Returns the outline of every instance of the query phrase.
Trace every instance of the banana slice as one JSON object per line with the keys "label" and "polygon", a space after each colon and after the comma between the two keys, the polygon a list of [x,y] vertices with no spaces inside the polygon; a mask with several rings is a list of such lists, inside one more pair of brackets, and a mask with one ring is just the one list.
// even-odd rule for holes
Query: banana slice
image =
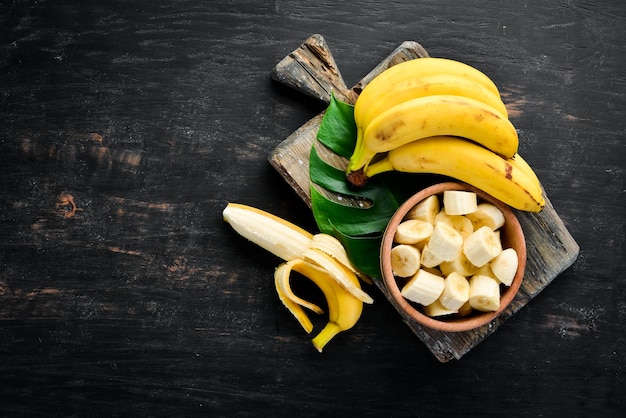
{"label": "banana slice", "polygon": [[469,302],[472,308],[483,312],[496,311],[500,305],[500,287],[498,281],[490,277],[481,275],[474,275],[469,279],[470,291]]}
{"label": "banana slice", "polygon": [[407,299],[413,302],[428,306],[437,300],[443,291],[444,287],[444,278],[440,276],[430,273],[422,269],[420,269],[408,282],[401,290],[401,294]]}
{"label": "banana slice", "polygon": [[476,269],[476,271],[471,275],[482,275],[490,277],[498,281],[497,277],[496,277],[491,268],[491,267],[490,263],[488,263]]}
{"label": "banana slice", "polygon": [[461,317],[465,317],[469,315],[473,312],[473,309],[468,300],[464,305],[460,307],[457,313],[457,316]]}
{"label": "banana slice", "polygon": [[470,285],[466,277],[458,273],[454,272],[446,277],[444,281],[444,288],[442,293],[439,298],[441,305],[450,310],[457,311],[467,302],[469,301],[470,293]]}
{"label": "banana slice", "polygon": [[401,277],[411,277],[420,269],[421,255],[419,250],[414,246],[406,244],[395,245],[391,250],[391,265],[394,275]]}
{"label": "banana slice", "polygon": [[445,278],[445,276],[438,267],[427,267],[422,264],[421,268],[426,271],[428,272]]}
{"label": "banana slice", "polygon": [[475,211],[466,215],[467,219],[471,221],[475,230],[476,230],[483,226],[488,226],[494,231],[503,226],[505,222],[504,216],[500,209],[492,203],[484,202],[479,203]]}
{"label": "banana slice", "polygon": [[423,310],[425,315],[432,317],[436,317],[454,314],[458,311],[447,308],[443,306],[439,299],[427,306],[424,306]]}
{"label": "banana slice", "polygon": [[450,261],[446,261],[442,262],[439,266],[441,272],[447,276],[453,272],[456,272],[466,277],[469,277],[476,273],[477,267],[470,262],[462,251],[459,251],[458,255],[454,259]]}
{"label": "banana slice", "polygon": [[428,222],[416,219],[412,219],[401,222],[397,227],[394,239],[395,242],[401,244],[417,244],[429,238],[433,231],[433,226]]}
{"label": "banana slice", "polygon": [[407,212],[405,219],[412,219],[421,220],[429,223],[434,226],[436,216],[440,210],[440,204],[439,199],[436,195],[432,195],[420,202]]}
{"label": "banana slice", "polygon": [[443,204],[446,215],[465,215],[474,212],[477,208],[477,197],[475,192],[454,190],[448,190],[443,192]]}
{"label": "banana slice", "polygon": [[504,250],[489,263],[491,270],[499,282],[507,286],[510,286],[517,272],[518,266],[518,256],[516,250],[513,248],[508,248]]}
{"label": "banana slice", "polygon": [[502,251],[502,247],[499,235],[490,228],[486,226],[483,226],[471,234],[463,243],[463,251],[469,261],[477,267],[481,267],[498,255]]}
{"label": "banana slice", "polygon": [[430,268],[434,268],[440,265],[443,261],[442,259],[434,255],[430,250],[430,246],[426,243],[421,252],[421,262],[423,267]]}
{"label": "banana slice", "polygon": [[446,223],[451,226],[460,233],[464,240],[465,239],[474,232],[474,227],[472,223],[466,216],[460,215],[450,215],[446,214],[445,210],[441,210],[437,215],[435,219],[435,223],[442,222]]}
{"label": "banana slice", "polygon": [[430,237],[427,245],[431,253],[434,257],[443,261],[451,261],[456,257],[464,242],[461,234],[449,225],[443,222],[439,222],[434,225],[433,231]]}

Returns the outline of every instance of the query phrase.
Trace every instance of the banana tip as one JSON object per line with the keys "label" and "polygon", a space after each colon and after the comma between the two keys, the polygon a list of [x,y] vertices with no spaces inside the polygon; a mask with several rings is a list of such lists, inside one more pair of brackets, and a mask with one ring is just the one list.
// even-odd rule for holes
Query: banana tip
{"label": "banana tip", "polygon": [[322,330],[316,337],[312,339],[312,343],[315,348],[321,353],[330,340],[343,330],[339,326],[339,325],[333,322],[328,322]]}

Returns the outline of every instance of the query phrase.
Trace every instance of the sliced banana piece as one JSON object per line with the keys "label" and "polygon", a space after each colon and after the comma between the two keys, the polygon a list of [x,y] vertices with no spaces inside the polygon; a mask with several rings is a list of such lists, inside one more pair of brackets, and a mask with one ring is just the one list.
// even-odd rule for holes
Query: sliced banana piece
{"label": "sliced banana piece", "polygon": [[474,232],[474,227],[472,223],[466,216],[460,215],[449,215],[445,213],[445,210],[441,210],[436,216],[435,223],[440,222],[446,223],[451,226],[460,233],[463,239],[465,239]]}
{"label": "sliced banana piece", "polygon": [[443,291],[444,287],[444,278],[421,269],[405,284],[400,293],[407,299],[416,303],[426,306],[431,304],[437,300]]}
{"label": "sliced banana piece", "polygon": [[469,315],[473,312],[473,309],[468,300],[464,305],[460,307],[457,313],[457,316],[461,317],[465,317]]}
{"label": "sliced banana piece", "polygon": [[477,267],[481,267],[498,255],[502,251],[502,247],[499,235],[490,228],[486,226],[483,226],[471,234],[463,243],[463,251],[469,261]]}
{"label": "sliced banana piece", "polygon": [[429,239],[427,246],[434,257],[443,261],[449,261],[453,260],[461,249],[464,241],[459,232],[449,225],[443,222],[439,222],[434,225],[433,231]]}
{"label": "sliced banana piece", "polygon": [[498,281],[497,277],[496,277],[491,268],[491,267],[490,263],[488,263],[476,269],[476,271],[471,275],[482,275],[490,277]]}
{"label": "sliced banana piece", "polygon": [[407,213],[405,216],[405,219],[414,219],[424,221],[434,225],[436,216],[440,210],[440,203],[439,199],[437,195],[431,195],[417,204],[411,209]]}
{"label": "sliced banana piece", "polygon": [[424,267],[429,268],[434,268],[440,265],[443,261],[442,259],[434,255],[430,249],[430,247],[427,242],[426,245],[422,248],[421,255],[421,262]]}
{"label": "sliced banana piece", "polygon": [[439,266],[441,272],[447,276],[453,272],[456,272],[466,277],[469,277],[476,273],[477,267],[470,262],[462,251],[459,251],[458,255],[454,259],[450,261],[446,261],[442,262]]}
{"label": "sliced banana piece", "polygon": [[467,302],[469,301],[470,295],[470,285],[466,277],[456,272],[451,272],[444,280],[444,288],[439,298],[441,305],[450,310],[457,311]]}
{"label": "sliced banana piece", "polygon": [[415,246],[407,244],[401,244],[394,246],[391,250],[391,265],[394,275],[405,278],[413,276],[419,269],[421,264],[421,255],[419,250]]}
{"label": "sliced banana piece", "polygon": [[425,221],[414,219],[402,221],[397,227],[394,239],[395,242],[401,244],[416,244],[426,240],[430,237],[433,231],[433,225]]}
{"label": "sliced banana piece", "polygon": [[446,215],[465,215],[474,212],[477,208],[477,198],[476,193],[470,191],[450,190],[446,190],[443,194],[443,204]]}
{"label": "sliced banana piece", "polygon": [[422,264],[422,269],[428,272],[445,278],[445,276],[438,267],[427,267]]}
{"label": "sliced banana piece", "polygon": [[499,282],[491,277],[480,275],[474,275],[469,279],[470,289],[469,303],[473,309],[485,312],[496,311],[500,305],[500,289]]}
{"label": "sliced banana piece", "polygon": [[510,286],[517,272],[519,259],[516,250],[512,248],[505,249],[489,263],[491,270],[499,282],[507,286]]}
{"label": "sliced banana piece", "polygon": [[467,219],[471,221],[475,230],[476,230],[483,226],[488,226],[494,231],[503,226],[505,222],[505,217],[499,208],[493,204],[488,202],[479,203],[475,211],[466,215]]}
{"label": "sliced banana piece", "polygon": [[436,317],[450,315],[458,313],[456,310],[449,309],[442,305],[441,301],[439,299],[427,306],[424,306],[423,309],[424,314],[431,317]]}

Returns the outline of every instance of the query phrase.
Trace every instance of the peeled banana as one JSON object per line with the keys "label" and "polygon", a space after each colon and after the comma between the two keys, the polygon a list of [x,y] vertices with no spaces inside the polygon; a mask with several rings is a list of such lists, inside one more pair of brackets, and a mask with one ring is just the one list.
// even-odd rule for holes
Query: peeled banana
{"label": "peeled banana", "polygon": [[[300,306],[306,307],[317,313],[323,312],[319,307],[301,299],[292,292],[289,283],[292,270],[297,272],[308,278],[317,285],[324,295],[328,306],[328,322],[319,334],[311,340],[314,346],[320,353],[325,345],[336,335],[340,332],[350,329],[356,324],[362,313],[363,303],[345,290],[342,286],[338,286],[331,275],[326,271],[302,259],[295,259],[281,264],[275,271],[275,281],[280,300],[292,313],[307,332],[311,332],[313,327],[310,321]],[[354,284],[358,286],[358,280],[353,276]]]}
{"label": "peeled banana", "polygon": [[448,136],[436,136],[412,142],[392,150],[383,158],[367,167],[363,175],[368,178],[384,172],[393,170],[412,173],[428,173],[444,175],[466,182],[482,190],[501,201],[516,209],[538,213],[545,205],[542,188],[536,176],[529,175],[527,171],[520,168],[518,158],[506,159],[479,145],[460,138]]}
{"label": "peeled banana", "polygon": [[223,212],[224,220],[230,224],[232,228],[242,236],[282,259],[288,261],[298,257],[310,246],[313,235],[305,230],[274,215],[250,206],[233,203],[229,203]]}
{"label": "peeled banana", "polygon": [[311,342],[320,353],[327,343],[338,333],[352,328],[361,316],[363,303],[372,303],[374,299],[361,289],[357,270],[350,262],[344,248],[336,238],[326,234],[313,234],[287,221],[262,210],[242,204],[229,203],[223,211],[223,218],[242,236],[284,260],[277,268],[274,274],[276,290],[280,300],[309,334],[313,327],[302,306],[318,314],[324,313],[320,307],[295,295],[290,286],[291,272],[295,271],[308,278],[319,287],[326,299],[328,307],[328,323]]}

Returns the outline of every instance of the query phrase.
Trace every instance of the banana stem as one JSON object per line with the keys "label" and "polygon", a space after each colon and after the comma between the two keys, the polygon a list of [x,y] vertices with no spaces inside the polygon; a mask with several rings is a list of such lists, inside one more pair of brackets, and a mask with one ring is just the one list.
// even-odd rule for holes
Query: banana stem
{"label": "banana stem", "polygon": [[383,172],[393,171],[394,168],[388,157],[386,157],[368,166],[365,170],[364,175],[368,178],[374,176]]}
{"label": "banana stem", "polygon": [[315,348],[321,353],[327,343],[342,330],[336,323],[332,322],[328,322],[322,330],[316,337],[311,340]]}
{"label": "banana stem", "polygon": [[[353,153],[348,162],[346,170],[346,175],[363,169],[368,166],[377,153],[371,150],[364,144],[363,140],[359,137]],[[359,131],[358,135],[362,135]]]}

